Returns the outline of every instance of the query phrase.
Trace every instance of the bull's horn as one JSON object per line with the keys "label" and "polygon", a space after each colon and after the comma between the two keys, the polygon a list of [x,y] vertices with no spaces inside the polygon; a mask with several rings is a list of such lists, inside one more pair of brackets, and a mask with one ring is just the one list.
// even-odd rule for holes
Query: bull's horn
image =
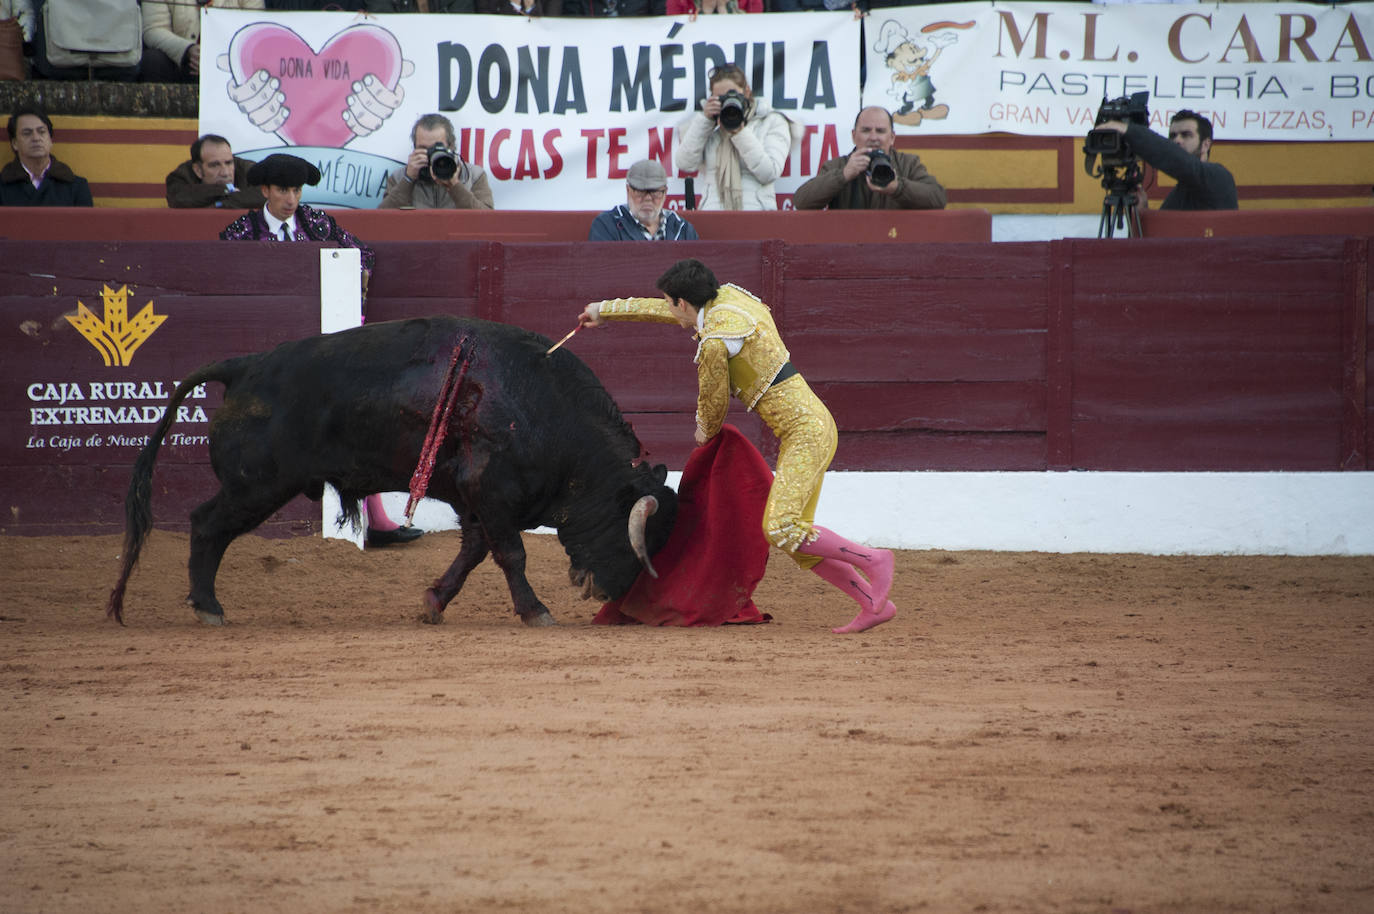
{"label": "bull's horn", "polygon": [[652,565],[646,546],[646,524],[648,517],[655,513],[658,507],[658,501],[654,496],[646,495],[637,500],[629,515],[628,526],[628,533],[633,550],[651,577],[659,577]]}

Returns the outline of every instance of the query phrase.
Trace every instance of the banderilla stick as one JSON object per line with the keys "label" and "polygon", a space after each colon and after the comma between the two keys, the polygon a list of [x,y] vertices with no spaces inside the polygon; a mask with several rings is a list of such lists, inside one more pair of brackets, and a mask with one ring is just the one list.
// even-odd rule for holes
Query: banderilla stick
{"label": "banderilla stick", "polygon": [[550,355],[556,350],[569,340],[582,328],[581,323],[546,351],[546,357]]}

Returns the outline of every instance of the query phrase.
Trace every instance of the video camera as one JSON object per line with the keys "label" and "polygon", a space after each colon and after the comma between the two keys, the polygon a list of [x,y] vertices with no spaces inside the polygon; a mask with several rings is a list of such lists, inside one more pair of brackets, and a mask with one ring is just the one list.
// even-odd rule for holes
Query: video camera
{"label": "video camera", "polygon": [[1140,160],[1123,132],[1100,126],[1110,120],[1149,126],[1148,92],[1143,91],[1109,100],[1104,98],[1097,113],[1094,128],[1088,132],[1083,148],[1085,172],[1092,177],[1099,177],[1106,192],[1098,237],[1111,238],[1116,228],[1125,228],[1131,237],[1140,237],[1141,231],[1136,199],[1143,175]]}
{"label": "video camera", "polygon": [[441,142],[431,145],[428,149],[428,165],[420,170],[419,176],[422,180],[429,179],[446,181],[454,177],[458,170],[458,157]]}
{"label": "video camera", "polygon": [[1090,164],[1092,158],[1100,157],[1104,168],[1119,167],[1127,164],[1136,158],[1124,134],[1112,129],[1099,126],[1108,121],[1118,121],[1148,125],[1148,92],[1143,91],[1112,99],[1103,99],[1096,116],[1094,128],[1088,132],[1083,149],[1085,156],[1085,168],[1089,174],[1093,174]]}

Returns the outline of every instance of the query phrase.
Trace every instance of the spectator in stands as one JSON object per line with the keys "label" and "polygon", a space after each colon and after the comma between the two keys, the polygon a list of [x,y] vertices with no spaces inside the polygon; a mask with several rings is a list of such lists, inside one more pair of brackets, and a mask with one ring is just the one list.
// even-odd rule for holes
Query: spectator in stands
{"label": "spectator in stands", "polygon": [[[1181,109],[1170,120],[1168,140],[1159,136],[1144,125],[1119,121],[1108,121],[1099,126],[1123,133],[1128,143],[1142,160],[1172,177],[1178,182],[1162,203],[1161,209],[1193,210],[1238,210],[1238,196],[1233,176],[1224,166],[1208,161],[1213,139],[1212,125],[1209,119],[1188,109]],[[1142,190],[1137,199],[1137,206],[1144,208],[1148,202]]]}
{"label": "spectator in stands", "polygon": [[665,12],[669,16],[712,14],[760,13],[764,10],[764,0],[667,0]]}
{"label": "spectator in stands", "polygon": [[561,15],[562,0],[476,0],[476,12],[484,14],[517,15],[536,17]]}
{"label": "spectator in stands", "polygon": [[667,175],[662,165],[652,160],[642,160],[632,165],[627,175],[627,202],[597,216],[590,226],[588,241],[681,240],[698,240],[699,236],[693,226],[675,213],[664,209],[667,189]]}
{"label": "spectator in stands", "polygon": [[[200,57],[200,11],[206,0],[141,0],[144,46],[140,79],[144,82],[175,83],[196,83],[199,79]],[[215,9],[264,9],[264,0],[214,0]]]}
{"label": "spectator in stands", "polygon": [[35,33],[35,16],[32,0],[0,0],[0,80],[21,81],[27,78],[26,48],[32,45]]}
{"label": "spectator in stands", "polygon": [[337,11],[362,12],[366,10],[364,0],[267,0],[267,8],[271,10],[288,11]]}
{"label": "spectator in stands", "polygon": [[[621,17],[636,16],[654,16],[663,15],[665,11],[665,0],[562,0],[561,16]],[[556,15],[550,11],[547,15]]]}
{"label": "spectator in stands", "polygon": [[[418,119],[411,130],[412,148],[405,167],[388,174],[386,192],[378,208],[453,209],[493,209],[493,196],[484,170],[463,160],[457,153],[454,127],[448,118],[439,114],[427,114]],[[440,144],[451,154],[452,161],[448,167],[457,166],[452,174],[442,178],[430,167],[430,150]],[[446,166],[440,165],[441,174]]]}
{"label": "spectator in stands", "polygon": [[[677,165],[682,170],[699,172],[704,195],[699,208],[705,210],[777,210],[774,183],[785,167],[793,140],[791,122],[781,113],[770,110],[764,102],[755,99],[747,77],[737,65],[726,65],[713,70],[707,75],[711,94],[681,128]],[[736,122],[728,115],[722,123],[721,112],[726,93],[736,93],[730,99]]]}
{"label": "spectator in stands", "polygon": [[0,170],[0,206],[93,206],[92,194],[86,179],[76,175],[71,168],[51,155],[53,140],[52,122],[44,111],[36,105],[21,105],[8,120],[6,129],[15,158]]}
{"label": "spectator in stands", "polygon": [[166,199],[170,208],[199,208],[212,206],[226,208],[252,209],[262,205],[263,199],[261,188],[251,185],[246,178],[254,162],[233,156],[230,142],[225,137],[206,133],[190,145],[190,158],[166,176]]}
{"label": "spectator in stands", "polygon": [[365,10],[370,13],[476,13],[474,0],[364,0]]}
{"label": "spectator in stands", "polygon": [[[364,303],[369,278],[375,264],[375,255],[371,248],[343,228],[329,215],[300,202],[303,185],[318,185],[321,176],[317,167],[302,158],[286,154],[272,154],[251,167],[247,176],[248,184],[259,185],[266,205],[242,215],[219,234],[222,240],[294,241],[330,241],[342,246],[358,248],[362,256]],[[415,527],[400,527],[386,515],[380,497],[376,494],[366,497],[367,545],[377,546],[411,542],[424,532]]]}
{"label": "spectator in stands", "polygon": [[[793,206],[799,209],[944,209],[947,201],[945,190],[927,170],[917,155],[894,150],[895,137],[891,112],[881,107],[867,107],[860,111],[851,134],[856,147],[850,154],[823,162],[816,176],[799,187],[793,197]],[[878,152],[887,157],[889,174],[883,175],[881,156],[876,184],[872,167]]]}
{"label": "spectator in stands", "polygon": [[773,12],[789,12],[796,11],[843,10],[850,9],[852,5],[852,0],[770,0],[769,10]]}

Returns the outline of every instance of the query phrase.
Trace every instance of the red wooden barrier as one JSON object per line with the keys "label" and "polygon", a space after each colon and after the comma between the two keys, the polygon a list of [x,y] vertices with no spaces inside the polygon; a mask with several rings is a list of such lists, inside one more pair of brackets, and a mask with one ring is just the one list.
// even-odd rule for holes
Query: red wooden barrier
{"label": "red wooden barrier", "polygon": [[1300,209],[1217,211],[1167,211],[1155,209],[1142,211],[1142,235],[1146,238],[1195,238],[1290,235],[1339,235],[1374,236],[1374,206]]}
{"label": "red wooden barrier", "polygon": [[[941,211],[843,212],[792,211],[751,213],[703,212],[684,213],[705,240],[754,240],[776,238],[797,242],[903,243],[925,241],[957,241],[984,242],[991,240],[991,216],[984,210],[966,209]],[[482,240],[515,242],[556,241],[585,241],[596,212],[550,211],[331,210],[338,222],[368,243],[387,241]],[[243,211],[217,209],[177,210],[138,208],[55,208],[37,209],[0,207],[0,239],[27,240],[217,240],[219,232]]]}
{"label": "red wooden barrier", "polygon": [[[1209,240],[1201,257],[1197,240],[1073,241],[1016,244],[806,245],[750,240],[644,245],[381,241],[368,308],[370,321],[446,312],[509,321],[557,338],[571,329],[584,302],[621,295],[654,295],[653,280],[677,257],[695,256],[772,304],[798,367],[830,404],[842,431],[837,470],[1367,470],[1374,441],[1374,406],[1368,393],[1370,316],[1369,238],[1272,237]],[[202,363],[314,332],[319,325],[317,245],[0,241],[0,303],[5,355],[0,396],[0,472],[6,480],[7,510],[0,532],[111,531],[121,526],[123,490],[146,423],[95,421],[91,408],[157,405],[158,398],[110,393],[105,382],[170,385]],[[621,325],[577,335],[568,346],[598,372],[655,458],[680,469],[690,447],[695,386],[690,336],[668,325]],[[165,319],[124,365],[109,365],[65,317],[84,307],[110,323],[101,288],[128,285],[131,320],[148,304]],[[188,508],[214,491],[201,442],[206,423],[188,422],[163,457],[156,480],[156,512],[161,521],[184,521]],[[736,406],[733,419],[769,451],[768,432]],[[309,525],[315,514],[294,508],[278,523]],[[201,404],[208,415],[221,393],[212,385]]]}

